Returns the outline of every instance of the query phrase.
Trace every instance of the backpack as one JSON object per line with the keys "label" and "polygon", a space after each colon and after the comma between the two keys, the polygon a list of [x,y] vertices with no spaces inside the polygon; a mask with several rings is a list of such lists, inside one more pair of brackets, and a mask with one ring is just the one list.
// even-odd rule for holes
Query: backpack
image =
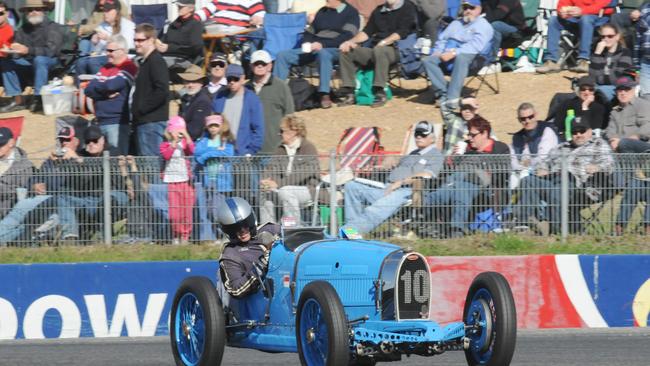
{"label": "backpack", "polygon": [[408,80],[415,79],[421,76],[425,70],[421,60],[421,50],[415,47],[417,40],[416,34],[410,34],[405,39],[397,41],[397,46],[399,54],[399,59],[400,71],[403,78]]}
{"label": "backpack", "polygon": [[319,107],[319,104],[316,97],[317,95],[316,88],[312,85],[306,80],[302,78],[297,78],[295,79],[290,79],[288,83],[289,88],[291,92],[293,98],[295,111],[299,111],[313,109]]}
{"label": "backpack", "polygon": [[[371,69],[365,70],[362,69],[357,71],[356,78],[355,97],[357,105],[372,105],[374,99],[373,86],[374,74],[374,70]],[[391,89],[389,89],[388,84],[384,87],[384,91],[388,100],[392,99],[392,94]]]}

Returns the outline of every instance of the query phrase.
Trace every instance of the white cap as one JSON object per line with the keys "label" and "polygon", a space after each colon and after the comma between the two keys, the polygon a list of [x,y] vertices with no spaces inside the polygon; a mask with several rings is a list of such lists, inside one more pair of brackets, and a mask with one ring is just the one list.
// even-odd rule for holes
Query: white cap
{"label": "white cap", "polygon": [[272,61],[271,55],[266,51],[264,50],[256,50],[251,56],[251,58],[250,63],[253,64],[259,61],[266,63],[271,63]]}

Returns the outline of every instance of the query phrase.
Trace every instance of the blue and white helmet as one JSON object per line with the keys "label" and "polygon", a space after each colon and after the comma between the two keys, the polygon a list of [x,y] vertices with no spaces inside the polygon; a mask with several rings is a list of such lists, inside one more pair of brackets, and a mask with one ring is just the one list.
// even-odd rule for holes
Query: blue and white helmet
{"label": "blue and white helmet", "polygon": [[251,237],[255,237],[257,233],[257,223],[255,214],[248,202],[242,198],[238,197],[231,197],[233,198],[228,198],[216,209],[217,219],[221,226],[222,231],[228,235],[231,240],[237,240],[237,234],[241,228],[246,227],[250,230]]}

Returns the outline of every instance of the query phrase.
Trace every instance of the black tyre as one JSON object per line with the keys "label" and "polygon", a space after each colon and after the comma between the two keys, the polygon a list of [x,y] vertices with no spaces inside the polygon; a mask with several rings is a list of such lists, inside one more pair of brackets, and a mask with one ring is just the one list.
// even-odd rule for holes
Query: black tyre
{"label": "black tyre", "polygon": [[350,353],[349,345],[350,337],[344,310],[337,293],[329,283],[324,281],[315,281],[308,284],[302,292],[298,305],[298,311],[296,317],[296,337],[301,364],[309,366],[343,366],[348,365]]}
{"label": "black tyre", "polygon": [[510,287],[507,281],[501,274],[494,272],[485,272],[478,275],[473,281],[468,292],[464,307],[463,316],[466,325],[471,327],[466,329],[466,336],[470,338],[470,347],[464,351],[468,365],[506,366],[510,364],[514,353],[516,342],[517,324],[515,304]]}
{"label": "black tyre", "polygon": [[225,326],[225,317],[220,299],[212,282],[207,277],[189,277],[182,282],[175,295],[171,309],[170,328],[170,337],[172,350],[176,365],[183,366],[217,366],[221,364],[226,341]]}

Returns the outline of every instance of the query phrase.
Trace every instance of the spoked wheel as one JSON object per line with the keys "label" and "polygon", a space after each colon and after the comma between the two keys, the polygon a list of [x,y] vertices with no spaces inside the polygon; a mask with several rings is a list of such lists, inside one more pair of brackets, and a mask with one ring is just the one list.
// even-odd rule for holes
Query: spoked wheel
{"label": "spoked wheel", "polygon": [[300,360],[302,365],[315,366],[331,366],[348,365],[349,359],[349,334],[344,310],[336,291],[329,283],[322,281],[313,281],[305,287],[300,297],[296,322],[297,341]]}
{"label": "spoked wheel", "polygon": [[225,317],[220,300],[211,281],[204,277],[189,277],[183,281],[176,293],[172,306],[170,322],[170,335],[172,350],[176,364],[180,366],[195,366],[220,365],[224,351],[226,337],[225,332]]}
{"label": "spoked wheel", "polygon": [[464,350],[468,365],[508,366],[513,358],[516,341],[516,311],[514,301],[510,287],[507,281],[501,274],[494,272],[485,272],[478,275],[474,280],[468,292],[464,308],[463,317],[467,328],[466,335],[470,340],[469,349]]}

